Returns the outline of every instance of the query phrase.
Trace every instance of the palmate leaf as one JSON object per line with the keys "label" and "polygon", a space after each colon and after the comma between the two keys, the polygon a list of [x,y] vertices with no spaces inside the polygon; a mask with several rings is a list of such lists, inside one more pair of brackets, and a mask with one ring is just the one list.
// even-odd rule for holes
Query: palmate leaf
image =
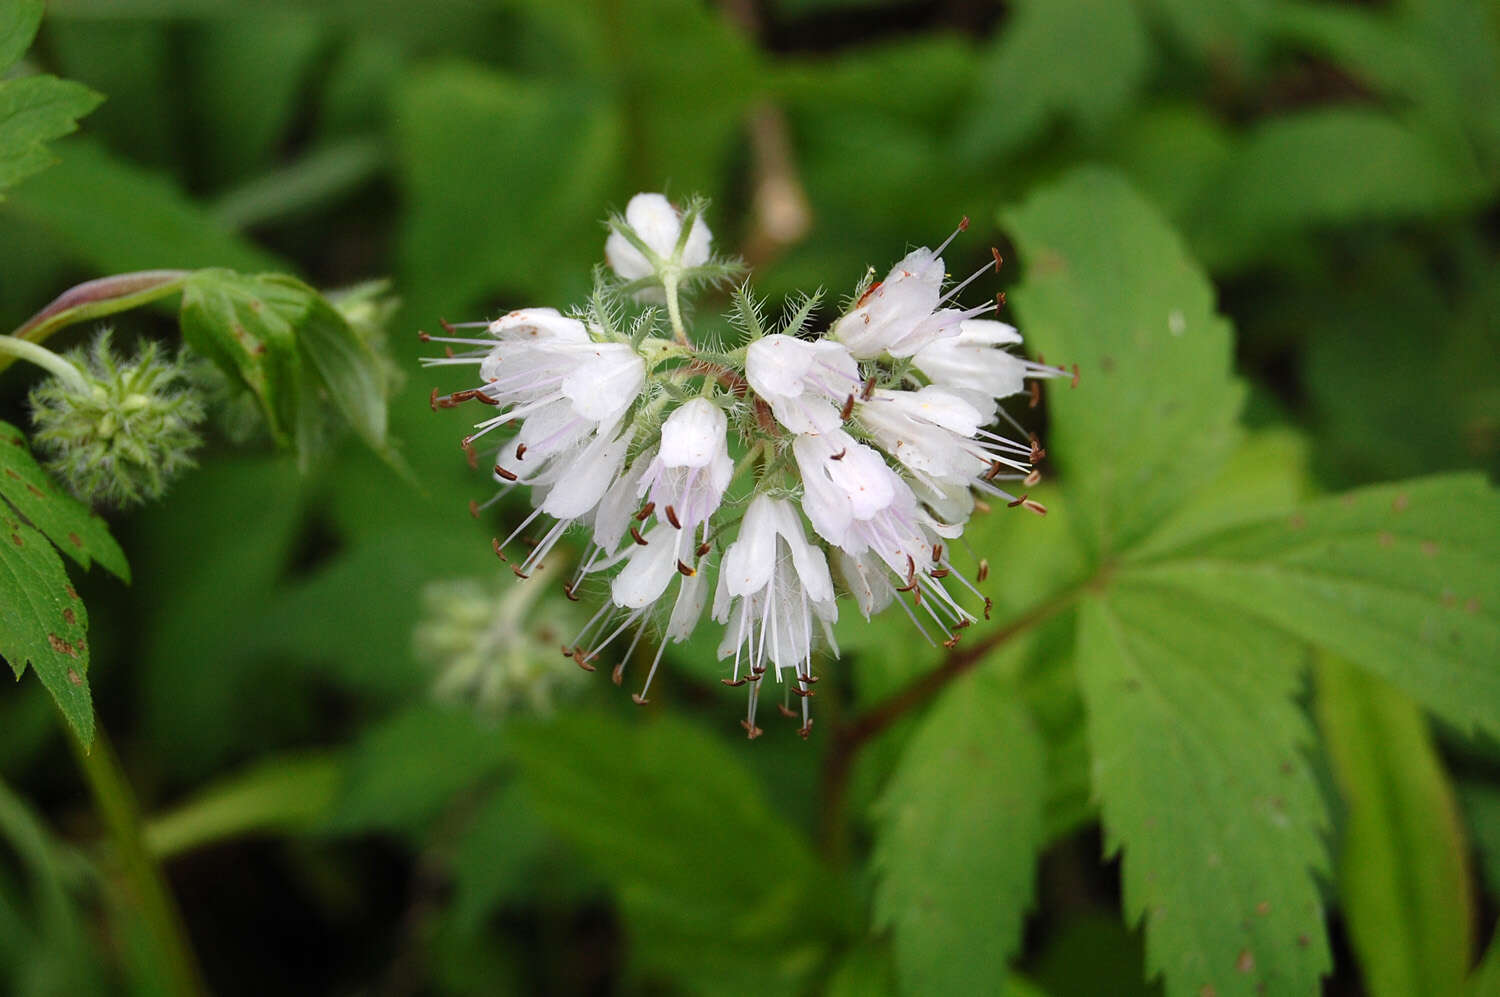
{"label": "palmate leaf", "polygon": [[1333,657],[1325,655],[1318,665],[1316,712],[1346,813],[1339,850],[1338,873],[1343,912],[1368,992],[1375,997],[1459,993],[1471,958],[1471,923],[1475,913],[1466,846],[1452,787],[1420,709],[1405,694]]}
{"label": "palmate leaf", "polygon": [[1302,751],[1311,739],[1310,725],[1294,701],[1303,656],[1295,642],[1241,617],[1221,614],[1191,595],[1142,583],[1119,581],[1106,593],[1086,598],[1080,613],[1078,669],[1087,709],[1095,782],[1111,852],[1122,849],[1126,916],[1146,923],[1148,972],[1164,972],[1168,995],[1312,993],[1331,964],[1313,870],[1325,868],[1323,804]]}
{"label": "palmate leaf", "polygon": [[57,488],[31,455],[24,434],[14,426],[0,421],[0,495],[61,550],[86,570],[94,560],[123,581],[130,581],[129,567],[121,550],[110,534],[104,521],[81,502]]}
{"label": "palmate leaf", "polygon": [[1286,514],[1218,532],[1129,568],[1131,573],[1184,592],[1198,592],[1207,600],[1277,626],[1377,674],[1413,695],[1419,702],[1461,728],[1500,734],[1500,571],[1500,495],[1480,475],[1452,475],[1368,488],[1310,504]]}
{"label": "palmate leaf", "polygon": [[[45,75],[33,75],[0,82],[0,192],[55,162],[44,143],[72,132],[78,119],[93,110],[103,98],[82,84]],[[0,74],[18,60],[31,45],[44,10],[43,0],[12,0],[0,7]]]}
{"label": "palmate leaf", "polygon": [[906,994],[997,993],[1007,977],[1007,960],[1019,947],[1022,915],[1031,901],[1037,854],[1042,841],[1047,761],[1041,736],[1013,688],[982,672],[951,688],[921,723],[875,810],[880,826],[874,861],[882,873],[875,900],[876,924],[892,928],[898,975]]}
{"label": "palmate leaf", "polygon": [[1051,391],[1049,405],[1055,421],[1047,445],[1062,466],[1076,530],[1086,549],[1099,561],[1145,537],[1159,522],[1216,472],[1238,434],[1237,417],[1244,390],[1229,373],[1232,347],[1229,325],[1215,314],[1212,287],[1159,214],[1113,173],[1090,169],[1075,172],[1004,216],[1026,263],[1026,280],[1013,296],[1028,343],[1050,361],[1080,366],[1079,389]]}

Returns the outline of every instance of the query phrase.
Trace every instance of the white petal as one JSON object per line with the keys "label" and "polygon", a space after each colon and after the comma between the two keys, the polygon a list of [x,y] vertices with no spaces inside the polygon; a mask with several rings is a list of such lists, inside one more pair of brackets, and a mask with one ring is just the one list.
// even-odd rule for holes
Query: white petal
{"label": "white petal", "polygon": [[516,310],[490,323],[487,330],[491,336],[504,340],[517,340],[532,339],[582,343],[587,343],[590,339],[582,321],[564,316],[554,308],[543,307]]}
{"label": "white petal", "polygon": [[727,420],[723,410],[704,398],[695,398],[681,405],[670,414],[662,426],[661,435],[660,457],[665,465],[680,467],[704,467],[720,455],[727,455]]}
{"label": "white petal", "polygon": [[655,527],[645,535],[646,546],[635,548],[630,554],[623,569],[613,580],[611,590],[613,602],[623,607],[634,609],[648,605],[660,597],[677,571],[676,562],[675,530],[663,524]]}

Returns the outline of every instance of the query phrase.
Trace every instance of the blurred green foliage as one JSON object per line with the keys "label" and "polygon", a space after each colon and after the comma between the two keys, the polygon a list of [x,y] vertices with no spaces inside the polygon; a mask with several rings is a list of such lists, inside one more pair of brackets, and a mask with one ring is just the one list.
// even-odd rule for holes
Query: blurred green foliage
{"label": "blurred green foliage", "polygon": [[[306,292],[388,275],[401,299],[392,357],[411,376],[389,407],[389,432],[417,485],[352,436],[303,461],[218,439],[164,503],[112,523],[135,582],[71,572],[89,608],[94,703],[119,746],[212,991],[223,993],[1250,993],[1365,992],[1380,995],[1456,993],[1491,943],[1500,894],[1500,502],[1489,484],[1500,468],[1500,12],[1486,0],[1027,0],[1023,2],[480,0],[52,0],[35,46],[12,41],[40,1],[1,3],[0,149],[0,322],[13,329],[71,284],[120,271],[166,268],[272,273],[302,311],[323,307]],[[950,269],[967,274],[1000,245],[1010,314],[1035,349],[1083,373],[1030,414],[1058,466],[1039,490],[1050,516],[976,518],[965,539],[990,565],[994,620],[972,630],[958,654],[1018,619],[1034,624],[857,744],[847,731],[953,657],[921,643],[901,615],[839,621],[843,659],[824,663],[811,741],[778,726],[747,746],[703,638],[667,651],[668,675],[644,712],[601,678],[555,716],[488,721],[432,702],[410,644],[426,581],[495,572],[489,542],[517,507],[464,515],[487,485],[464,464],[455,420],[429,412],[414,329],[518,306],[580,302],[605,238],[597,220],[638,190],[709,194],[718,244],[747,254],[762,292],[848,291],[864,272],[973,218]],[[161,980],[43,691],[29,678],[0,697],[0,990],[24,994],[154,992]],[[344,419],[372,441],[387,428],[366,381],[326,380]],[[0,419],[22,427],[29,371],[0,375]],[[174,316],[145,309],[118,320],[122,336],[176,336]],[[233,309],[238,278],[224,278],[183,307]],[[58,97],[40,116],[16,113],[44,84]],[[335,334],[323,354],[364,347]]]}

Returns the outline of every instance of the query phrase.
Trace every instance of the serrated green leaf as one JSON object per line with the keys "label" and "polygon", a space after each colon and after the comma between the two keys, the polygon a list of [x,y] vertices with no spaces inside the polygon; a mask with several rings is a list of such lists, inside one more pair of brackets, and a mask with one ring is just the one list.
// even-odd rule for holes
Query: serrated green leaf
{"label": "serrated green leaf", "polygon": [[1411,699],[1382,680],[1364,674],[1329,655],[1317,667],[1316,713],[1346,813],[1337,861],[1340,903],[1367,990],[1374,997],[1398,997],[1458,993],[1470,963],[1473,908],[1466,846],[1452,789],[1421,711]]}
{"label": "serrated green leaf", "polygon": [[1302,752],[1311,738],[1309,725],[1294,701],[1305,654],[1298,644],[1244,617],[1223,613],[1191,594],[1118,579],[1106,593],[1086,598],[1080,611],[1078,674],[1087,706],[1095,790],[1100,801],[1109,853],[1123,851],[1124,908],[1129,923],[1146,923],[1148,972],[1164,974],[1168,995],[1314,993],[1331,964],[1314,870],[1325,868],[1323,803]]}
{"label": "serrated green leaf", "polygon": [[92,142],[76,139],[61,145],[62,161],[13,192],[3,206],[48,229],[65,249],[100,273],[116,273],[163,268],[228,267],[250,272],[291,269],[271,254],[231,234],[171,182],[111,154]]}
{"label": "serrated green leaf", "polygon": [[62,561],[46,537],[5,510],[0,510],[0,651],[19,680],[29,663],[85,746],[93,742],[94,718],[88,680],[87,614],[83,603],[70,584]]}
{"label": "serrated green leaf", "polygon": [[875,809],[879,825],[873,861],[881,873],[874,904],[876,926],[892,928],[898,973],[904,992],[915,994],[984,993],[1000,991],[1007,976],[1007,962],[1019,948],[1022,920],[1033,896],[1036,857],[1042,842],[1046,773],[1045,750],[1039,732],[1014,690],[982,672],[948,690],[927,716],[903,752],[899,766]]}
{"label": "serrated green leaf", "polygon": [[1035,0],[1014,6],[978,73],[976,90],[960,130],[960,147],[973,157],[1001,155],[1033,137],[1056,116],[1087,131],[1097,129],[1135,100],[1151,57],[1149,40],[1136,4],[1101,0]]}
{"label": "serrated green leaf", "polygon": [[499,770],[507,754],[498,730],[480,721],[472,711],[433,704],[417,704],[367,729],[350,752],[344,768],[344,782],[329,822],[334,830],[413,829],[435,814],[458,793]]}
{"label": "serrated green leaf", "polygon": [[1114,173],[1084,168],[1037,194],[1002,218],[1019,245],[1027,276],[1012,298],[1030,351],[1043,353],[1049,362],[1080,366],[1078,388],[1053,387],[1048,396],[1053,421],[1047,450],[1063,468],[1065,493],[1080,540],[1096,559],[1107,557],[1142,539],[1217,472],[1235,439],[1243,389],[1230,374],[1232,346],[1229,325],[1214,312],[1213,289],[1161,216]]}
{"label": "serrated green leaf", "polygon": [[14,426],[0,421],[0,495],[66,554],[87,570],[95,559],[107,570],[124,581],[130,582],[130,571],[123,552],[110,534],[106,522],[81,502],[57,488],[31,455],[24,434]]}
{"label": "serrated green leaf", "polygon": [[1500,496],[1480,475],[1452,475],[1362,489],[1299,508],[1293,512],[1216,533],[1129,571],[1186,592],[1197,592],[1218,605],[1235,606],[1377,674],[1413,695],[1424,705],[1461,728],[1500,732],[1500,572]]}
{"label": "serrated green leaf", "polygon": [[0,71],[6,70],[21,58],[30,47],[39,25],[45,9],[45,0],[12,0],[0,8]]}
{"label": "serrated green leaf", "polygon": [[0,82],[0,192],[53,164],[57,160],[44,143],[75,131],[79,119],[95,108],[103,98],[81,84],[45,75],[37,75]]}
{"label": "serrated green leaf", "polygon": [[612,886],[631,935],[632,959],[644,968],[666,972],[695,992],[721,994],[801,993],[807,976],[821,961],[845,901],[812,856],[808,842],[772,810],[756,781],[728,746],[669,714],[628,725],[603,715],[585,712],[558,716],[552,723],[516,730],[511,740],[528,794],[548,823],[575,845]]}

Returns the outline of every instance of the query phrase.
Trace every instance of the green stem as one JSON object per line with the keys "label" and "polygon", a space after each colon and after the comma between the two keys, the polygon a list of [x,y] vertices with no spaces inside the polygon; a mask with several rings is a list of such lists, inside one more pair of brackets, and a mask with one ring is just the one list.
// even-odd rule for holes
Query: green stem
{"label": "green stem", "polygon": [[69,740],[112,843],[127,892],[143,922],[162,969],[161,984],[166,992],[187,997],[206,993],[180,914],[161,870],[145,846],[141,816],[133,794],[103,730],[97,728],[91,750],[83,745],[69,728]]}
{"label": "green stem", "polygon": [[691,347],[692,343],[687,336],[681,314],[679,298],[678,277],[674,266],[668,269],[663,278],[664,289],[667,302],[669,318],[674,334],[674,339],[679,345]]}
{"label": "green stem", "polygon": [[[86,282],[68,289],[14,331],[13,337],[39,344],[59,329],[75,323],[131,309],[180,291],[191,275],[191,270],[154,270],[115,275]],[[15,356],[0,354],[0,372],[9,366]]]}
{"label": "green stem", "polygon": [[0,353],[12,358],[22,359],[41,367],[65,382],[77,392],[88,392],[88,383],[80,371],[69,361],[38,344],[12,336],[0,335]]}

